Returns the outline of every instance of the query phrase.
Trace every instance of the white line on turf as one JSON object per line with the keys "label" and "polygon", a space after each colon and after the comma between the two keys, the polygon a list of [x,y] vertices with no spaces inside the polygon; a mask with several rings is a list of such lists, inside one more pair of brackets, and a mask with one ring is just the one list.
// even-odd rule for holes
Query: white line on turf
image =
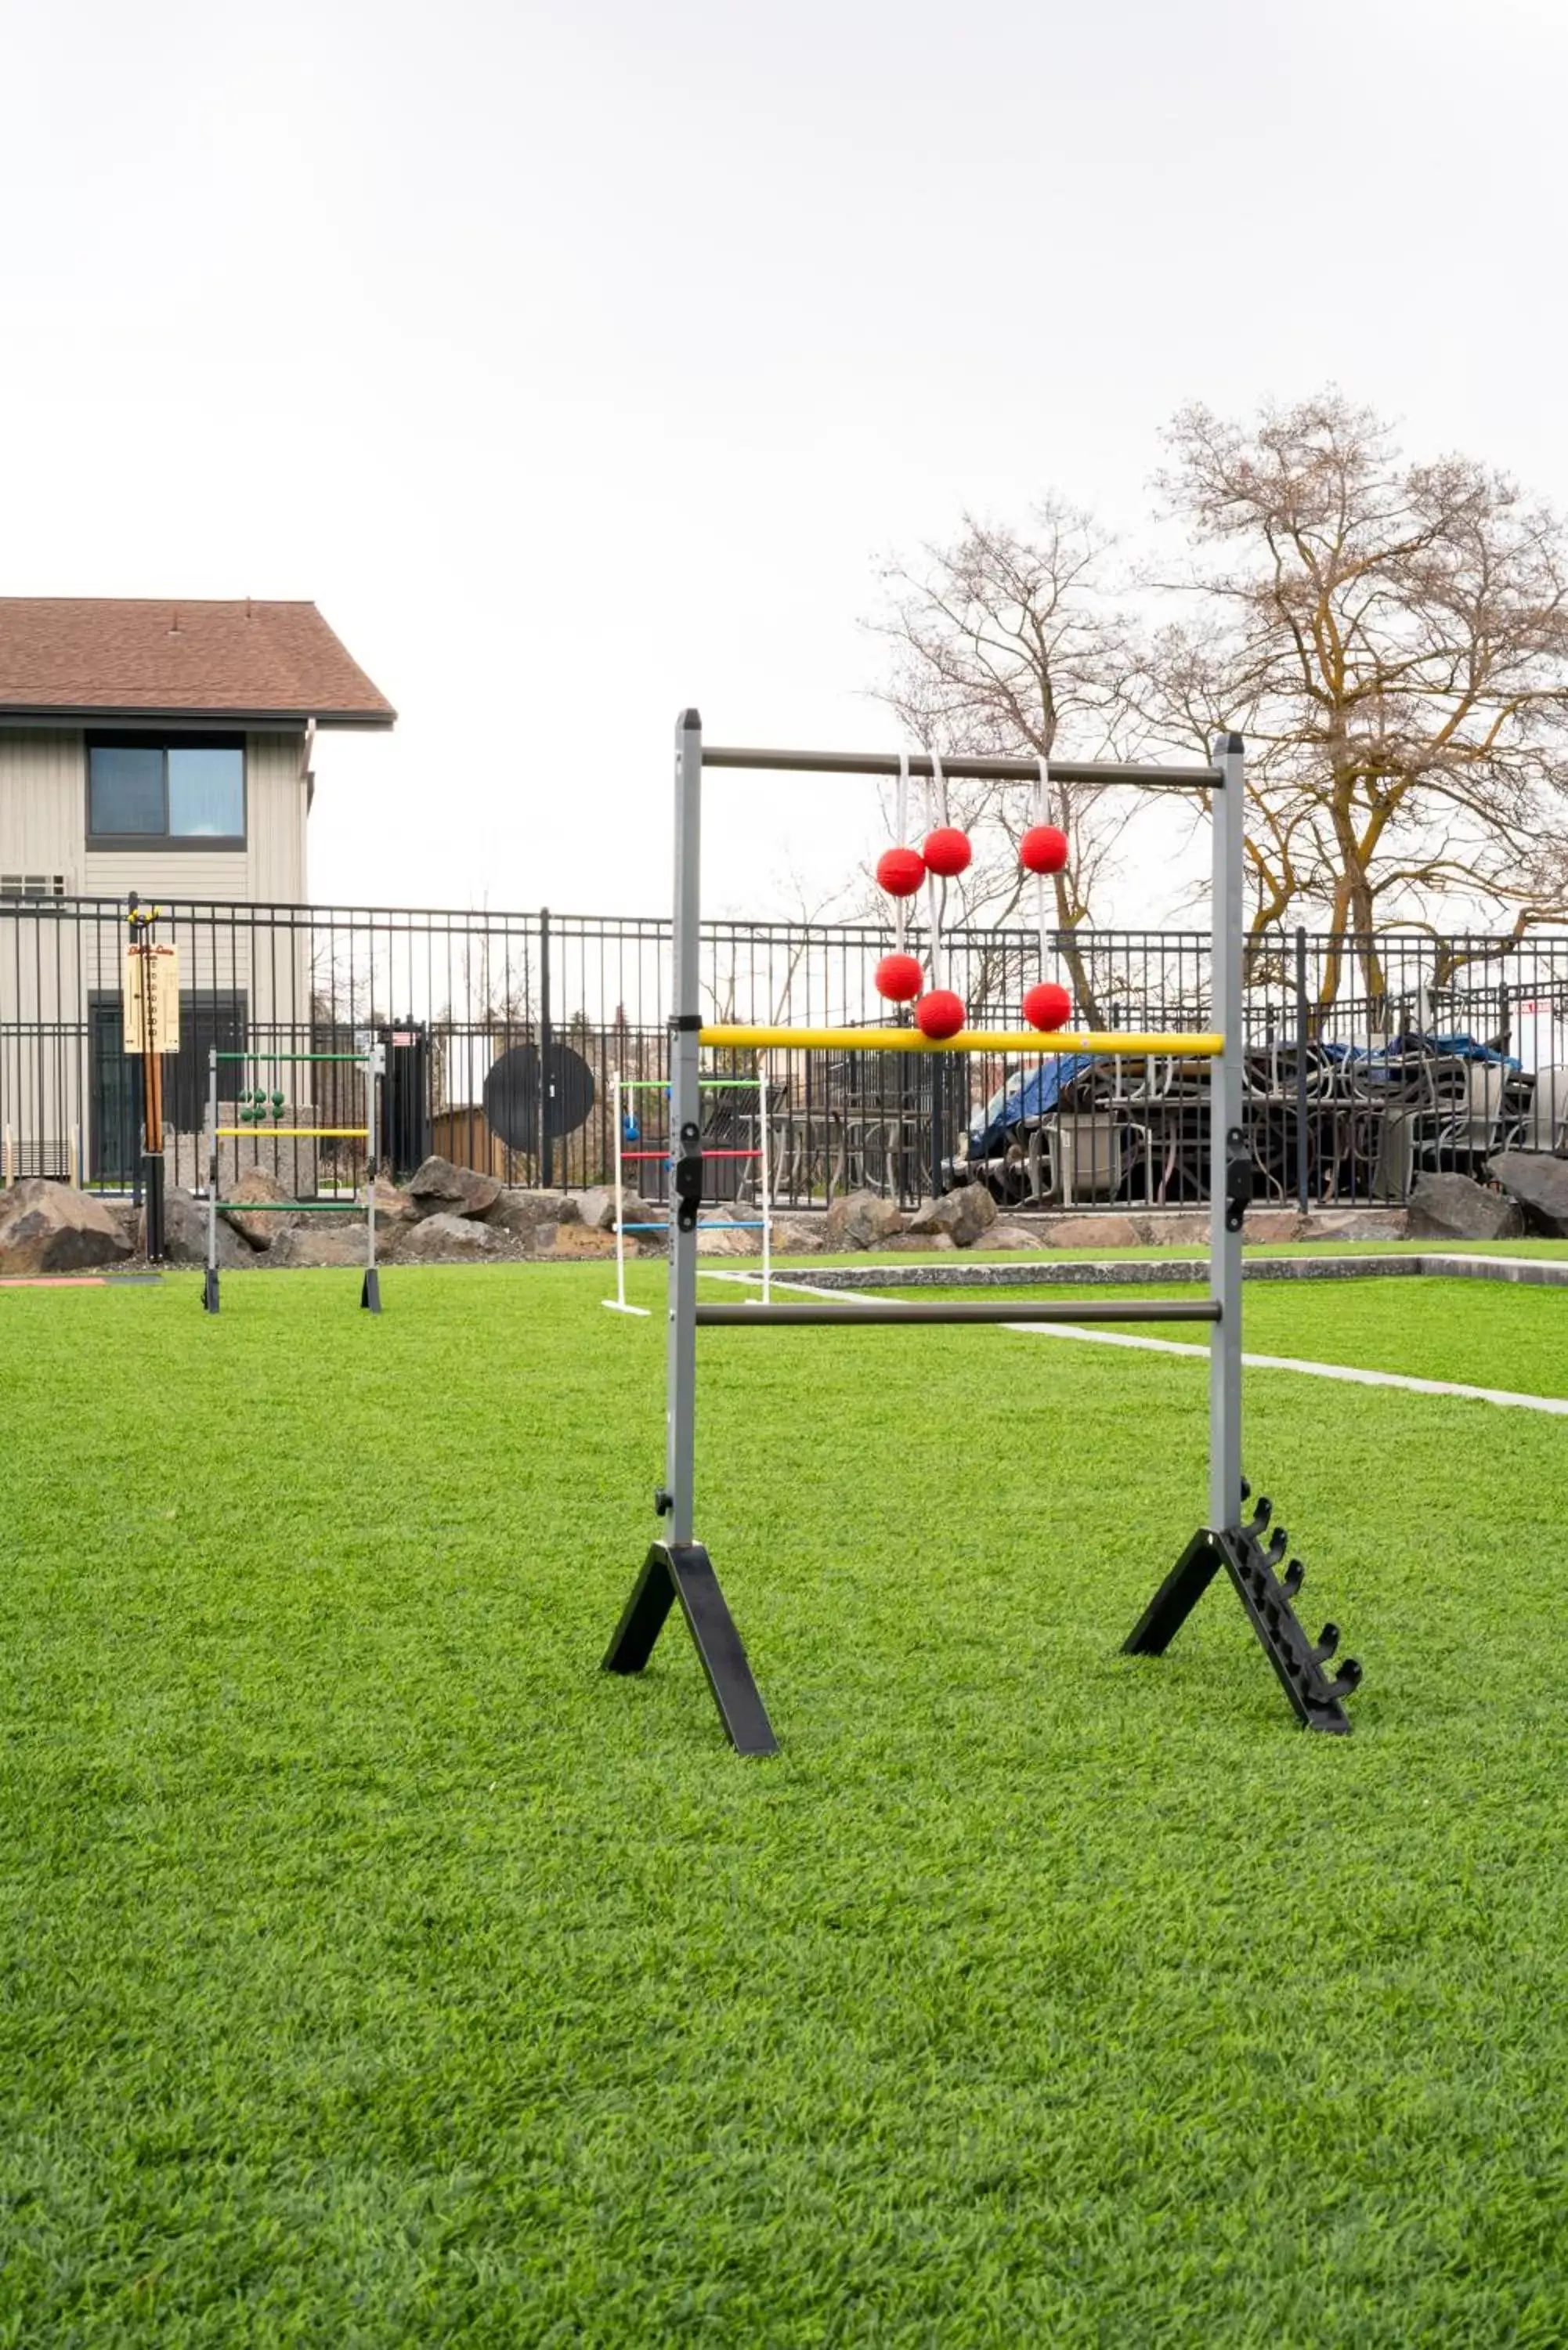
{"label": "white line on turf", "polygon": [[[1568,1400],[1367,1369],[1247,1353],[1241,1357],[1246,1367],[1291,1372],[1350,1384],[1488,1403],[1496,1407],[1525,1409],[1568,1418]],[[1208,1358],[1208,1347],[1068,1324],[1003,1323],[993,1326],[1019,1335],[1066,1339],[1187,1357]],[[821,1297],[823,1289],[808,1282],[790,1282],[774,1273],[774,1287]],[[836,1289],[831,1295],[842,1301],[874,1303],[869,1293]],[[725,1272],[716,1277],[747,1284],[755,1277],[742,1272]],[[885,1294],[875,1302],[888,1302]]]}

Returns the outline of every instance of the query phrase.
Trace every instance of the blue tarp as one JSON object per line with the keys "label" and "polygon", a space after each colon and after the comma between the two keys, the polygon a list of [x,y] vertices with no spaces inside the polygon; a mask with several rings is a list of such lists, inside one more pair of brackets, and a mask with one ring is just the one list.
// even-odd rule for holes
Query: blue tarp
{"label": "blue tarp", "polygon": [[982,1120],[971,1128],[969,1157],[975,1159],[993,1157],[1002,1151],[1012,1132],[1021,1124],[1039,1124],[1054,1107],[1063,1090],[1076,1076],[1093,1066],[1093,1055],[1070,1054],[1045,1058],[1033,1070],[1018,1070],[991,1099]]}

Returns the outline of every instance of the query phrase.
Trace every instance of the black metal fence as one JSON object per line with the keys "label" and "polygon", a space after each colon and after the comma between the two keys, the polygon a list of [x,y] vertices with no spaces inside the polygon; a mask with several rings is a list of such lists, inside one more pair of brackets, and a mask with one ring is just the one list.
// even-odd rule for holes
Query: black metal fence
{"label": "black metal fence", "polygon": [[[267,1063],[268,1053],[344,1051],[378,1034],[389,1045],[381,1142],[399,1172],[433,1149],[512,1182],[580,1188],[607,1179],[615,1161],[611,1078],[664,1076],[670,978],[669,923],[654,919],[166,903],[157,934],[180,948],[182,1033],[164,1071],[171,1180],[199,1180],[210,1045],[254,1054],[257,1083],[286,1082],[293,1124],[362,1123],[332,1078]],[[1568,1124],[1568,938],[1336,937],[1273,933],[1249,949],[1245,1011],[1250,1129],[1260,1198],[1284,1204],[1397,1202],[1423,1168],[1476,1169],[1503,1143],[1557,1150]],[[1104,1207],[1189,1203],[1205,1196],[1206,1068],[1178,1058],[970,1057],[794,1050],[730,1057],[736,1073],[766,1077],[765,1095],[715,1102],[724,1140],[750,1142],[765,1097],[776,1200],[801,1207],[865,1186],[910,1201],[938,1185],[979,1175],[1006,1201]],[[115,900],[1,899],[0,903],[0,1148],[5,1175],[72,1176],[109,1191],[131,1189],[138,1167],[139,1070],[122,1043],[123,906]],[[704,996],[715,1020],[801,1027],[879,1025],[888,1015],[871,974],[891,941],[880,926],[722,921],[704,925]],[[1199,1030],[1210,1025],[1208,937],[1198,933],[1117,931],[1061,937],[1054,952],[1085,1024],[1131,1030]],[[1016,1028],[1023,989],[1042,974],[1033,932],[959,930],[948,937],[949,974],[975,1027]],[[299,1195],[327,1194],[356,1180],[358,1146],[263,1141],[252,1147]],[[662,1095],[632,1096],[641,1149],[663,1140]],[[653,1197],[663,1181],[656,1159],[633,1162]]]}

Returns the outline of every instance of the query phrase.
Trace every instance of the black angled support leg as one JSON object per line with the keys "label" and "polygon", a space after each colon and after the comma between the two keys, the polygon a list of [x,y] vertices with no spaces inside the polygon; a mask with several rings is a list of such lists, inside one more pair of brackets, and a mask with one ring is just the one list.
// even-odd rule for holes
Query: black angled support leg
{"label": "black angled support leg", "polygon": [[650,1548],[602,1663],[605,1670],[628,1675],[645,1668],[673,1603],[679,1601],[729,1740],[738,1754],[770,1756],[779,1750],[742,1640],[707,1553],[701,1544],[680,1545],[656,1542]]}
{"label": "black angled support leg", "polygon": [[209,1266],[204,1271],[202,1305],[203,1311],[209,1314],[217,1314],[220,1309],[219,1284],[219,1274],[216,1267]]}
{"label": "black angled support leg", "polygon": [[1205,1530],[1196,1534],[1178,1562],[1161,1584],[1124,1646],[1124,1653],[1162,1655],[1206,1590],[1223,1563],[1217,1537]]}
{"label": "black angled support leg", "polygon": [[380,1314],[381,1306],[378,1268],[367,1269],[362,1280],[361,1307],[375,1314]]}
{"label": "black angled support leg", "polygon": [[1302,1726],[1332,1734],[1348,1734],[1352,1726],[1342,1702],[1361,1682],[1362,1668],[1347,1658],[1332,1680],[1323,1668],[1336,1652],[1340,1635],[1336,1625],[1325,1624],[1315,1643],[1309,1639],[1292,1605],[1305,1575],[1299,1560],[1289,1560],[1282,1576],[1275,1572],[1289,1545],[1282,1528],[1269,1534],[1272,1503],[1260,1498],[1255,1516],[1248,1524],[1218,1532],[1201,1530],[1195,1535],[1124,1645],[1124,1653],[1161,1655],[1217,1574],[1223,1567]]}

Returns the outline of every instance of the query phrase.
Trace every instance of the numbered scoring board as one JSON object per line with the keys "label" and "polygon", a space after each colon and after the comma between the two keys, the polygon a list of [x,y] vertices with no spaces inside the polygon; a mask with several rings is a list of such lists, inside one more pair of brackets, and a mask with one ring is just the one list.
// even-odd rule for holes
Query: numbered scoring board
{"label": "numbered scoring board", "polygon": [[178,949],[173,944],[143,942],[127,948],[123,993],[124,1020],[124,1051],[129,1055],[176,1053],[180,1048],[180,986]]}

